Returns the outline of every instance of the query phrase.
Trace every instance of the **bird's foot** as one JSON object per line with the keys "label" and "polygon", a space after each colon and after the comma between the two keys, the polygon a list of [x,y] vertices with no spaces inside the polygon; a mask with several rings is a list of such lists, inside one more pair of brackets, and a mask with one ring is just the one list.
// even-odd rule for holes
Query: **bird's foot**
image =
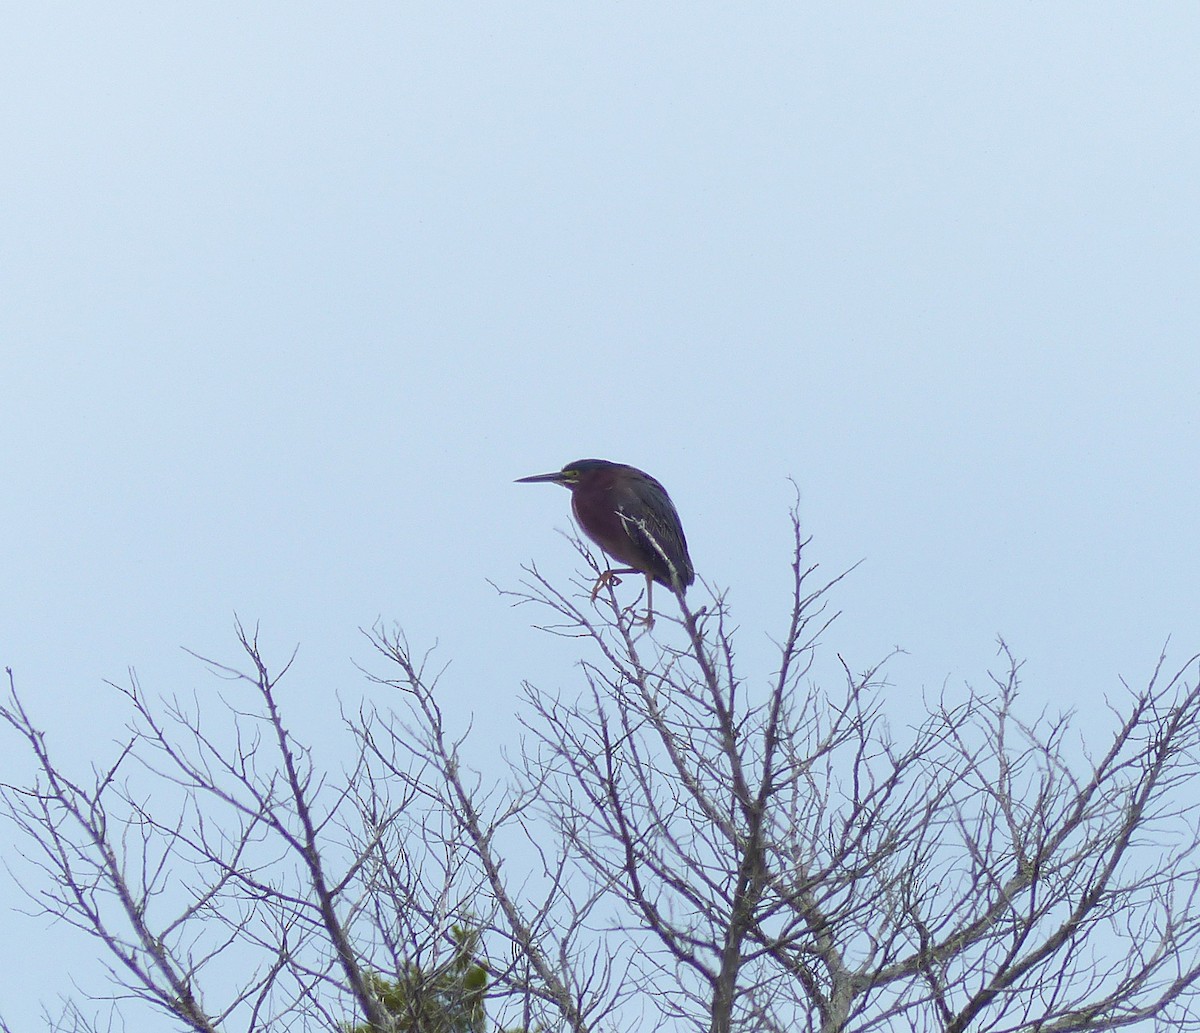
{"label": "bird's foot", "polygon": [[609,586],[615,587],[621,583],[620,577],[613,570],[605,570],[598,578],[595,583],[591,592],[590,601],[595,602],[598,594],[604,587]]}
{"label": "bird's foot", "polygon": [[644,627],[648,630],[653,628],[655,621],[653,612],[648,610],[642,617],[636,616],[637,602],[628,607],[622,612],[629,617],[631,625]]}

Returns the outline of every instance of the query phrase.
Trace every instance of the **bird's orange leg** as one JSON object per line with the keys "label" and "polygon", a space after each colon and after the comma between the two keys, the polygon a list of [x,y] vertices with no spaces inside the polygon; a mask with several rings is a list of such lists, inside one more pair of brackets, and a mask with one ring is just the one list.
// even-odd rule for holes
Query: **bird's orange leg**
{"label": "bird's orange leg", "polygon": [[647,596],[647,611],[644,618],[639,619],[635,619],[634,623],[641,624],[648,629],[652,628],[654,624],[654,617],[652,603],[652,592],[653,580],[652,575],[646,574]]}
{"label": "bird's orange leg", "polygon": [[[653,627],[654,621],[652,602],[653,577],[646,573],[647,593],[646,603],[647,607],[646,614],[642,617],[631,616],[631,622],[636,625],[640,625],[649,629]],[[636,608],[636,601],[622,612],[633,614]],[[641,571],[631,571],[629,572],[645,573]]]}
{"label": "bird's orange leg", "polygon": [[[594,602],[598,594],[603,588],[620,584],[620,579],[619,575],[637,573],[642,574],[646,577],[647,587],[647,613],[643,618],[634,618],[634,623],[642,625],[649,628],[653,627],[654,621],[652,603],[652,592],[653,580],[652,576],[636,568],[620,568],[606,570],[599,576],[594,585],[591,594],[591,601]],[[633,609],[632,605],[629,609]]]}

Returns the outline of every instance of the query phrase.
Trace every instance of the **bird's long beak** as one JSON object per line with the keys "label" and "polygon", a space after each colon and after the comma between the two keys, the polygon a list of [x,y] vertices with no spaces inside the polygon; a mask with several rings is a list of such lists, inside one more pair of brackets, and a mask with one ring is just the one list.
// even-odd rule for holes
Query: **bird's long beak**
{"label": "bird's long beak", "polygon": [[524,477],[516,479],[513,483],[539,483],[544,482],[564,484],[566,479],[561,471],[554,471],[554,472]]}

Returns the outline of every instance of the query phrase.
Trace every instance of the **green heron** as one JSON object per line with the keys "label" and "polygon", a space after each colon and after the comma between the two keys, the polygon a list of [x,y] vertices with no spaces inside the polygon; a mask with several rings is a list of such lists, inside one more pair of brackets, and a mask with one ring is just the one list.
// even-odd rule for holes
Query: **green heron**
{"label": "green heron", "polygon": [[567,464],[561,471],[520,478],[517,483],[551,482],[564,486],[572,492],[572,510],[581,528],[605,553],[627,566],[603,572],[592,587],[592,601],[604,585],[619,583],[619,574],[642,573],[647,579],[647,612],[644,624],[653,625],[652,586],[655,580],[680,597],[696,579],[679,516],[665,489],[657,480],[635,467],[597,459],[586,459]]}

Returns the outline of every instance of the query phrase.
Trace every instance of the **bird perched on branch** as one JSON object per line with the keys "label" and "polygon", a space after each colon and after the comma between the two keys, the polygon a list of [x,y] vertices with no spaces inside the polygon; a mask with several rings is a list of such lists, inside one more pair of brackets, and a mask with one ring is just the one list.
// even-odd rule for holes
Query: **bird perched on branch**
{"label": "bird perched on branch", "polygon": [[679,516],[664,487],[654,478],[632,466],[596,459],[586,459],[567,464],[561,471],[520,478],[517,483],[557,483],[571,491],[573,512],[580,527],[606,554],[627,566],[604,571],[592,587],[592,601],[604,585],[620,583],[619,574],[642,573],[647,579],[647,615],[641,623],[653,626],[652,585],[658,581],[680,598],[696,578]]}

